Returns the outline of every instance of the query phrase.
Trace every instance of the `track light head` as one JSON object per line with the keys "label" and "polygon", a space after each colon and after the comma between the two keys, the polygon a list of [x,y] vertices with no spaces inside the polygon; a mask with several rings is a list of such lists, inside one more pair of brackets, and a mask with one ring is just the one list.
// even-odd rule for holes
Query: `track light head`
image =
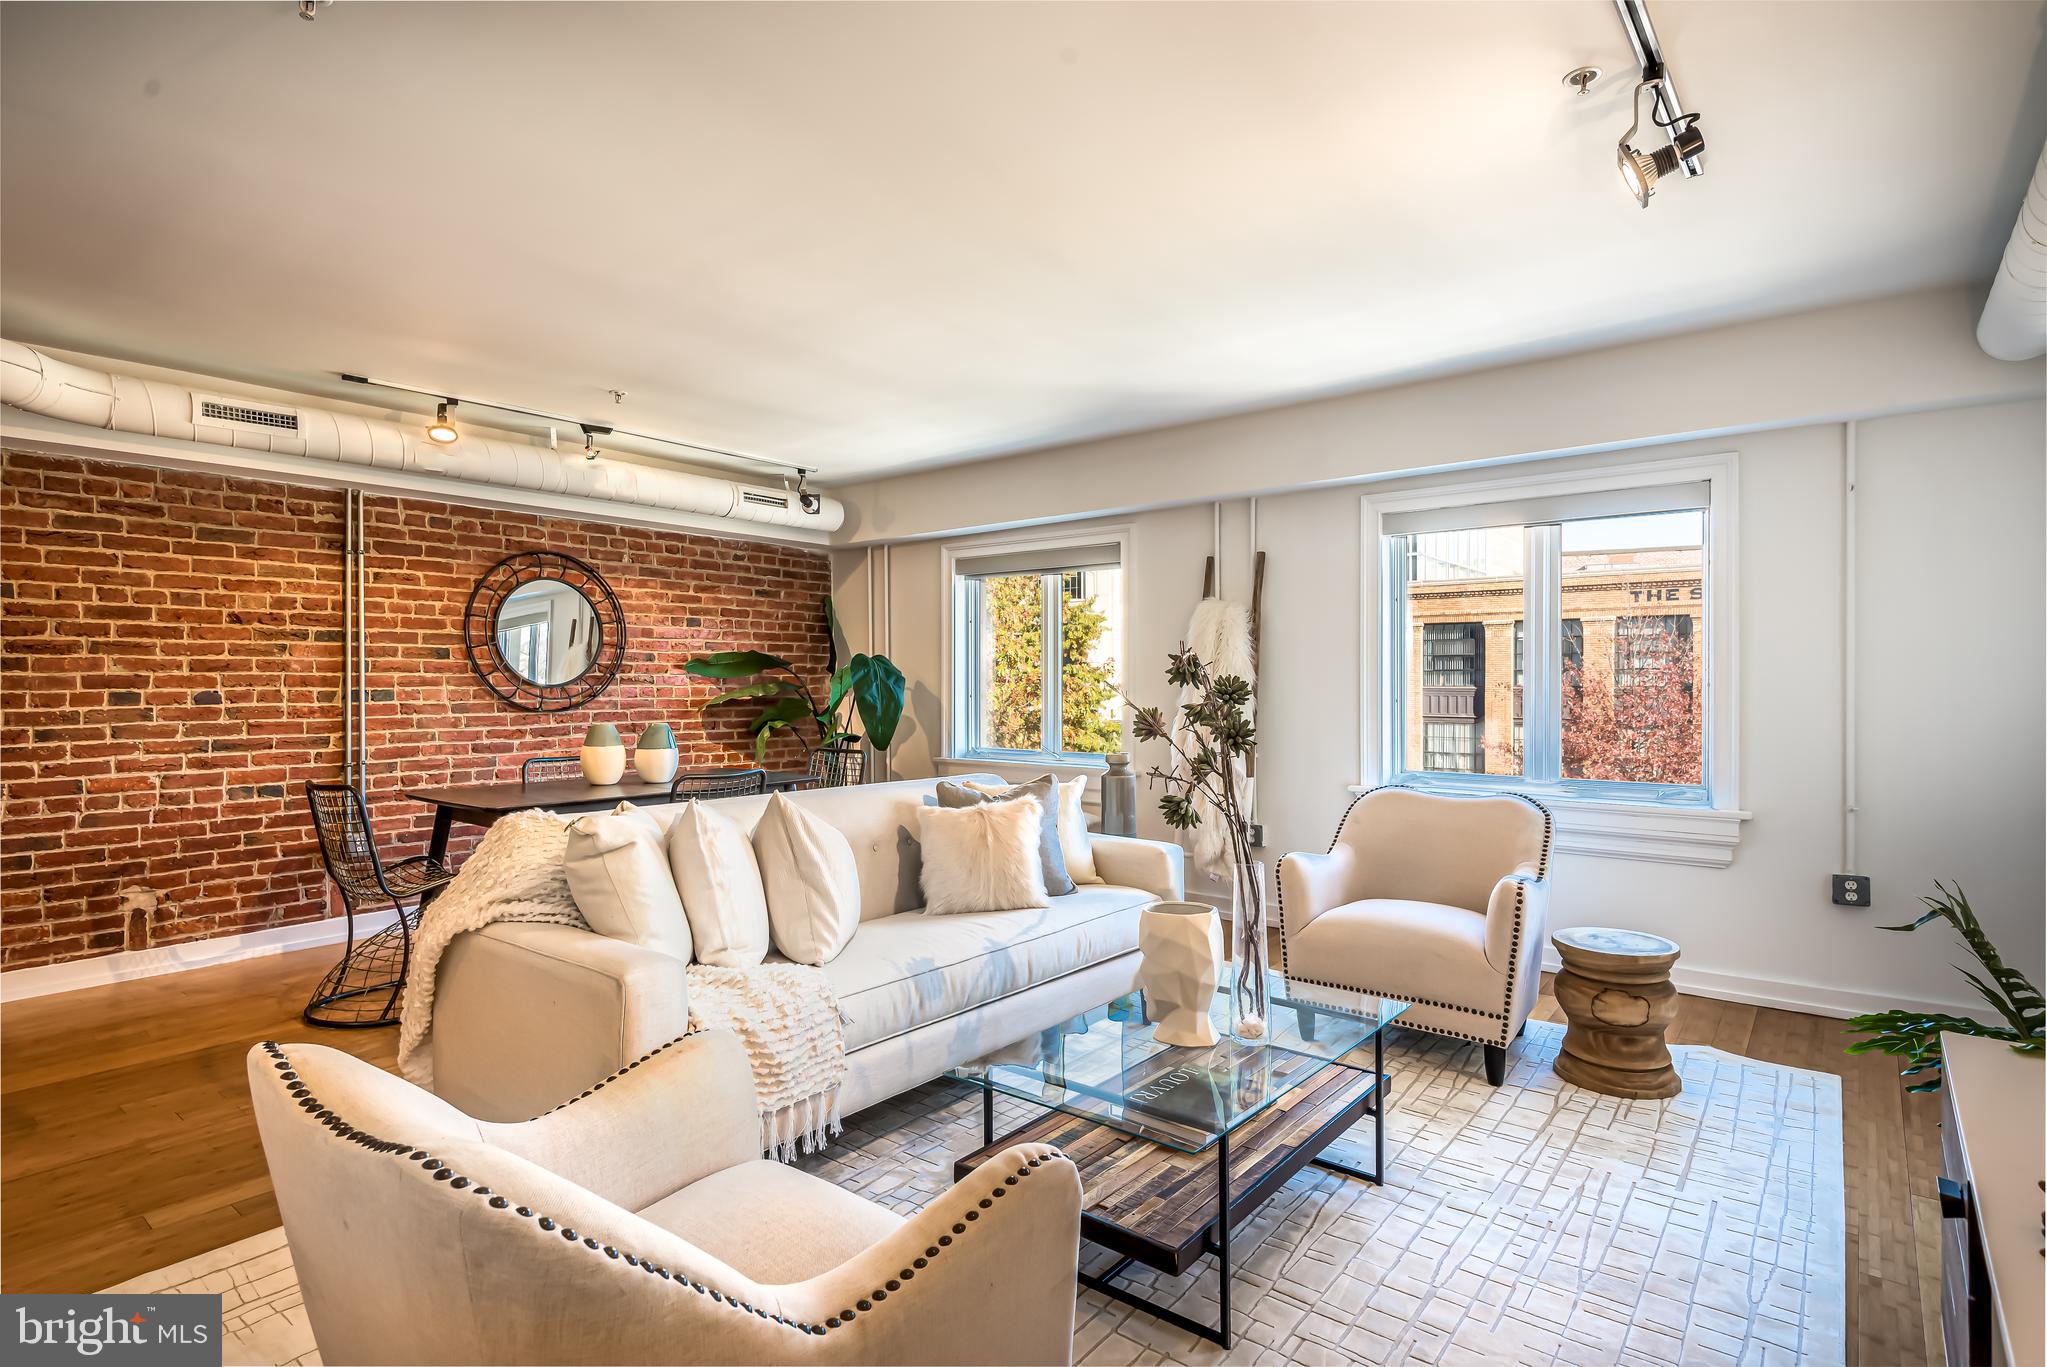
{"label": "track light head", "polygon": [[796,492],[800,509],[806,514],[817,515],[822,512],[822,495],[807,489],[807,470],[799,468]]}
{"label": "track light head", "polygon": [[435,443],[444,445],[453,443],[459,439],[459,432],[449,419],[449,408],[456,406],[459,401],[451,400],[443,400],[438,403],[435,419],[427,426],[426,435]]}
{"label": "track light head", "polygon": [[579,425],[584,435],[584,457],[586,461],[593,461],[598,458],[600,452],[595,443],[597,435],[609,435],[613,431],[611,427],[584,423]]}
{"label": "track light head", "polygon": [[1656,94],[1663,85],[1660,77],[1641,81],[1634,92],[1633,121],[1617,143],[1616,164],[1625,186],[1641,208],[1646,208],[1658,182],[1677,172],[1684,161],[1702,155],[1705,149],[1703,134],[1697,128],[1699,116],[1695,114],[1682,115],[1668,129],[1670,140],[1666,146],[1645,151],[1634,145],[1640,126],[1640,111],[1643,94],[1649,94],[1654,122]]}

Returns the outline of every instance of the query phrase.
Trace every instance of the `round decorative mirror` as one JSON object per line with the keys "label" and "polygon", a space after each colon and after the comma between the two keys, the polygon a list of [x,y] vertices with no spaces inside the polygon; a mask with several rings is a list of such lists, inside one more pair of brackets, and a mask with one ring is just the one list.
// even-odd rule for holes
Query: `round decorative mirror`
{"label": "round decorative mirror", "polygon": [[464,611],[465,650],[471,667],[494,694],[513,706],[532,711],[557,711],[581,706],[601,694],[615,678],[622,662],[626,626],[617,598],[603,578],[585,562],[559,552],[531,551],[506,557],[481,576]]}

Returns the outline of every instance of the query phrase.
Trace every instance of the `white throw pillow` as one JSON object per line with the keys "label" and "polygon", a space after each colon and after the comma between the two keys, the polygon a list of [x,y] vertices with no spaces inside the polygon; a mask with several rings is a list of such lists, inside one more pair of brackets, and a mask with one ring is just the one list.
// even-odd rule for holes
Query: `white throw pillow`
{"label": "white throw pillow", "polygon": [[766,896],[766,915],[775,946],[791,961],[818,966],[835,958],[845,949],[860,925],[860,897],[857,867],[849,840],[837,828],[778,793],[771,797],[752,837]]}
{"label": "white throw pillow", "polygon": [[1082,776],[1061,782],[1059,786],[1059,835],[1069,877],[1077,884],[1099,884],[1105,881],[1097,870],[1091,846],[1091,836],[1082,804],[1086,789],[1086,777]]}
{"label": "white throw pillow", "polygon": [[[1057,820],[1058,836],[1068,876],[1076,884],[1100,884],[1106,881],[1097,871],[1090,843],[1091,837],[1083,804],[1087,779],[1084,775],[1057,783],[1058,803]],[[992,785],[968,779],[962,781],[963,786],[991,796],[999,796],[1011,790],[1008,785]]]}
{"label": "white throw pillow", "polygon": [[1033,796],[961,808],[920,807],[917,811],[922,859],[921,882],[928,914],[984,912],[1049,906],[1040,859],[1040,805]]}
{"label": "white throw pillow", "polygon": [[667,830],[666,858],[688,919],[698,962],[712,966],[741,969],[762,963],[770,944],[768,907],[753,847],[740,824],[694,799],[684,805]]}
{"label": "white throw pillow", "polygon": [[603,935],[626,940],[689,962],[693,951],[692,931],[669,867],[660,827],[651,816],[623,802],[610,813],[592,813],[577,818],[569,824],[563,866],[573,900],[593,930]]}

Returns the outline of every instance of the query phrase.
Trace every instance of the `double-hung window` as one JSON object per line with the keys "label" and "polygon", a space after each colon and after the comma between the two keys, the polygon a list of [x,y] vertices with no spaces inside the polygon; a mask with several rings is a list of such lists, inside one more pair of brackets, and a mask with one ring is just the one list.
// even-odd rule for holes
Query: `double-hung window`
{"label": "double-hung window", "polygon": [[1124,748],[1118,687],[1121,646],[1123,585],[1122,542],[1118,541],[956,549],[948,555],[952,572],[952,755],[962,758],[1087,761]]}
{"label": "double-hung window", "polygon": [[1377,658],[1367,670],[1367,780],[1466,790],[1503,788],[1561,799],[1699,808],[1734,807],[1732,714],[1717,690],[1732,680],[1731,645],[1723,638],[1731,609],[1731,539],[1721,521],[1732,518],[1733,457],[1716,457],[1403,491],[1365,498],[1368,618],[1376,618]]}

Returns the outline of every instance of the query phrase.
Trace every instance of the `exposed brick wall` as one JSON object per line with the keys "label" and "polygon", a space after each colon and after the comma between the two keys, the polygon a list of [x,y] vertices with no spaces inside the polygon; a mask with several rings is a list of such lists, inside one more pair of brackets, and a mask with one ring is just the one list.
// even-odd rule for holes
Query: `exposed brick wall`
{"label": "exposed brick wall", "polygon": [[[339,777],[343,737],[343,495],[266,483],[7,452],[0,461],[0,967],[26,966],[316,919],[333,911],[299,785]],[[369,499],[371,814],[381,844],[395,856],[423,851],[431,814],[401,795],[410,786],[516,777],[520,759],[536,753],[574,753],[591,720],[615,721],[628,736],[656,718],[675,727],[685,767],[753,762],[743,709],[724,709],[707,723],[696,707],[715,687],[681,674],[681,661],[703,649],[760,648],[796,661],[816,685],[827,650],[819,600],[830,590],[826,557],[800,549],[481,510],[416,499]],[[588,707],[554,715],[520,712],[496,700],[471,673],[460,651],[461,609],[478,575],[504,554],[542,548],[567,551],[591,563],[613,585],[628,620],[628,648],[619,681]],[[769,766],[800,767],[802,748],[791,738],[770,751]]]}

